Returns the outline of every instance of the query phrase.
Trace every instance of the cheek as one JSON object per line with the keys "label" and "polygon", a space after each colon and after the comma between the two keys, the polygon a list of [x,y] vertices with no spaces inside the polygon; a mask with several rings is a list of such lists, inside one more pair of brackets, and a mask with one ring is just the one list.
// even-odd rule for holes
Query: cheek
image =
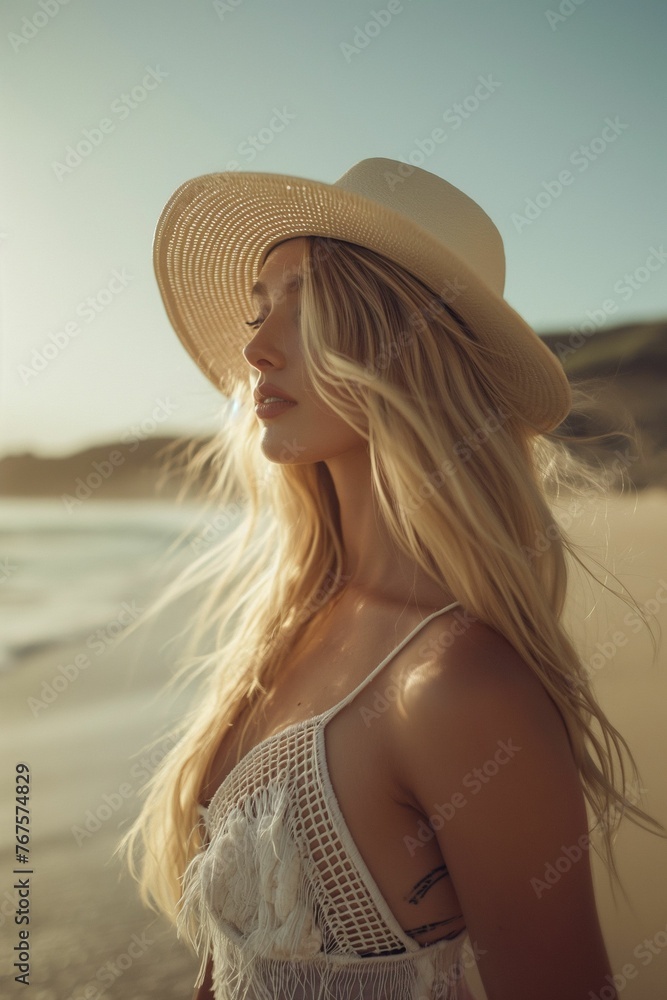
{"label": "cheek", "polygon": [[326,411],[316,410],[306,418],[305,414],[299,429],[303,436],[303,443],[308,446],[308,451],[312,453],[314,460],[321,460],[341,454],[346,451],[359,448],[359,446],[366,443],[364,438],[344,420],[328,408]]}
{"label": "cheek", "polygon": [[306,405],[302,414],[304,425],[308,424],[314,430],[318,432],[321,437],[352,440],[358,437],[357,432],[333,409],[321,398],[313,394],[308,394],[306,401]]}

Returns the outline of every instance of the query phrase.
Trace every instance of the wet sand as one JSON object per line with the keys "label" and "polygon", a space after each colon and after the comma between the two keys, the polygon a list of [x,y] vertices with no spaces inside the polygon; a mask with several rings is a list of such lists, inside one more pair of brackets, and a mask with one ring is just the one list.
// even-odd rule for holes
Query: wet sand
{"label": "wet sand", "polygon": [[[139,904],[134,883],[111,856],[120,834],[139,809],[139,788],[156,762],[138,752],[186,703],[155,698],[175,659],[175,648],[163,645],[177,632],[190,610],[188,602],[126,641],[99,654],[43,709],[27,699],[41,699],[44,683],[52,681],[61,664],[74,664],[81,642],[36,651],[0,679],[4,720],[0,740],[2,751],[2,879],[0,901],[3,941],[18,943],[13,911],[10,793],[14,785],[14,765],[21,760],[30,764],[32,780],[30,991],[15,983],[3,948],[1,997],[27,997],[31,1000],[118,1000],[182,1000],[191,996],[197,963],[166,923]],[[664,641],[654,663],[650,643],[626,617],[629,609],[610,598],[592,616],[598,632],[590,634],[588,659],[602,706],[632,747],[644,782],[646,809],[667,825],[666,727],[667,657]],[[633,907],[629,908],[620,895],[615,906],[602,864],[593,856],[602,925],[614,971],[628,978],[620,991],[623,1000],[662,1000],[667,994],[667,842],[625,822],[617,838],[618,866]],[[626,497],[609,510],[610,549],[618,574],[642,605],[657,609],[663,631],[667,622],[667,493],[649,490],[634,501]],[[596,545],[603,556],[604,527],[577,515],[570,529],[575,539]],[[570,617],[581,626],[584,587],[574,587]],[[485,997],[474,968],[468,978],[479,1000]]]}

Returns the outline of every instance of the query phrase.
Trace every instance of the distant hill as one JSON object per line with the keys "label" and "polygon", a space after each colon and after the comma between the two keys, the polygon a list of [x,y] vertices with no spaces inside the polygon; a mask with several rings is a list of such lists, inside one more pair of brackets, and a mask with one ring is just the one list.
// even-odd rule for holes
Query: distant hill
{"label": "distant hill", "polygon": [[180,482],[176,476],[166,476],[163,471],[165,449],[178,439],[167,437],[152,437],[132,444],[116,442],[100,445],[63,457],[41,457],[28,453],[6,456],[0,460],[0,496],[72,496],[76,499],[174,499]]}
{"label": "distant hill", "polygon": [[[639,489],[656,484],[667,488],[667,325],[667,321],[658,323],[637,323],[587,334],[557,331],[543,335],[544,341],[560,359],[573,382],[591,378],[601,378],[600,397],[606,413],[599,421],[587,422],[570,418],[563,427],[575,435],[607,431],[624,422],[624,413],[633,417],[640,435],[641,455],[621,438],[610,440],[607,445],[594,449],[596,453],[613,461],[615,450],[629,457],[626,465],[629,478]],[[174,444],[179,440],[178,455],[186,448],[187,438],[148,438],[133,445],[134,452],[127,443],[115,442],[101,445],[61,458],[42,458],[29,453],[0,458],[0,496],[68,496],[103,499],[129,498],[173,499],[177,494],[181,479],[175,470],[167,477],[163,470],[166,453],[173,454]]]}
{"label": "distant hill", "polygon": [[621,437],[590,449],[603,458],[607,454],[612,461],[617,452],[625,462],[629,479],[639,489],[653,485],[667,487],[667,321],[625,325],[592,334],[563,333],[559,332],[544,334],[543,339],[560,360],[573,384],[592,378],[601,380],[598,393],[605,412],[597,419],[587,421],[571,417],[565,421],[564,429],[577,435],[605,432],[623,426],[627,418],[634,421],[640,444],[639,449]]}

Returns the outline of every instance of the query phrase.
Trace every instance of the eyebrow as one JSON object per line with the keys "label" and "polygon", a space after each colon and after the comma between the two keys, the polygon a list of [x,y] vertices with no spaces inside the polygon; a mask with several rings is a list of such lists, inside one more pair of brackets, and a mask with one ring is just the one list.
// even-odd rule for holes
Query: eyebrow
{"label": "eyebrow", "polygon": [[[301,272],[291,274],[285,283],[285,291],[290,291],[301,288],[303,284],[303,277]],[[259,281],[253,285],[251,292],[251,297],[255,298],[262,295],[267,296],[267,290],[266,286],[263,282]]]}

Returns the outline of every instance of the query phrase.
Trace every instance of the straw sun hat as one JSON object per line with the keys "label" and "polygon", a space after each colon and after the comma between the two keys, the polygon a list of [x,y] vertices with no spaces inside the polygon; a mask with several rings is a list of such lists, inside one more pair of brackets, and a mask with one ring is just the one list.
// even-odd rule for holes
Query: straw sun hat
{"label": "straw sun hat", "polygon": [[181,184],[166,203],[156,227],[153,249],[154,268],[168,317],[180,340],[202,371],[222,393],[229,394],[238,379],[248,384],[249,367],[241,351],[250,336],[245,321],[254,315],[250,290],[270,249],[284,240],[309,235],[330,237],[366,247],[401,265],[447,303],[467,323],[479,341],[498,351],[497,368],[504,369],[505,381],[526,423],[539,433],[554,429],[566,416],[570,406],[570,389],[561,364],[526,323],[503,299],[505,260],[501,236],[486,212],[466,194],[433,173],[386,158],[366,158],[353,166],[333,184],[287,175],[235,171],[198,176]]}

